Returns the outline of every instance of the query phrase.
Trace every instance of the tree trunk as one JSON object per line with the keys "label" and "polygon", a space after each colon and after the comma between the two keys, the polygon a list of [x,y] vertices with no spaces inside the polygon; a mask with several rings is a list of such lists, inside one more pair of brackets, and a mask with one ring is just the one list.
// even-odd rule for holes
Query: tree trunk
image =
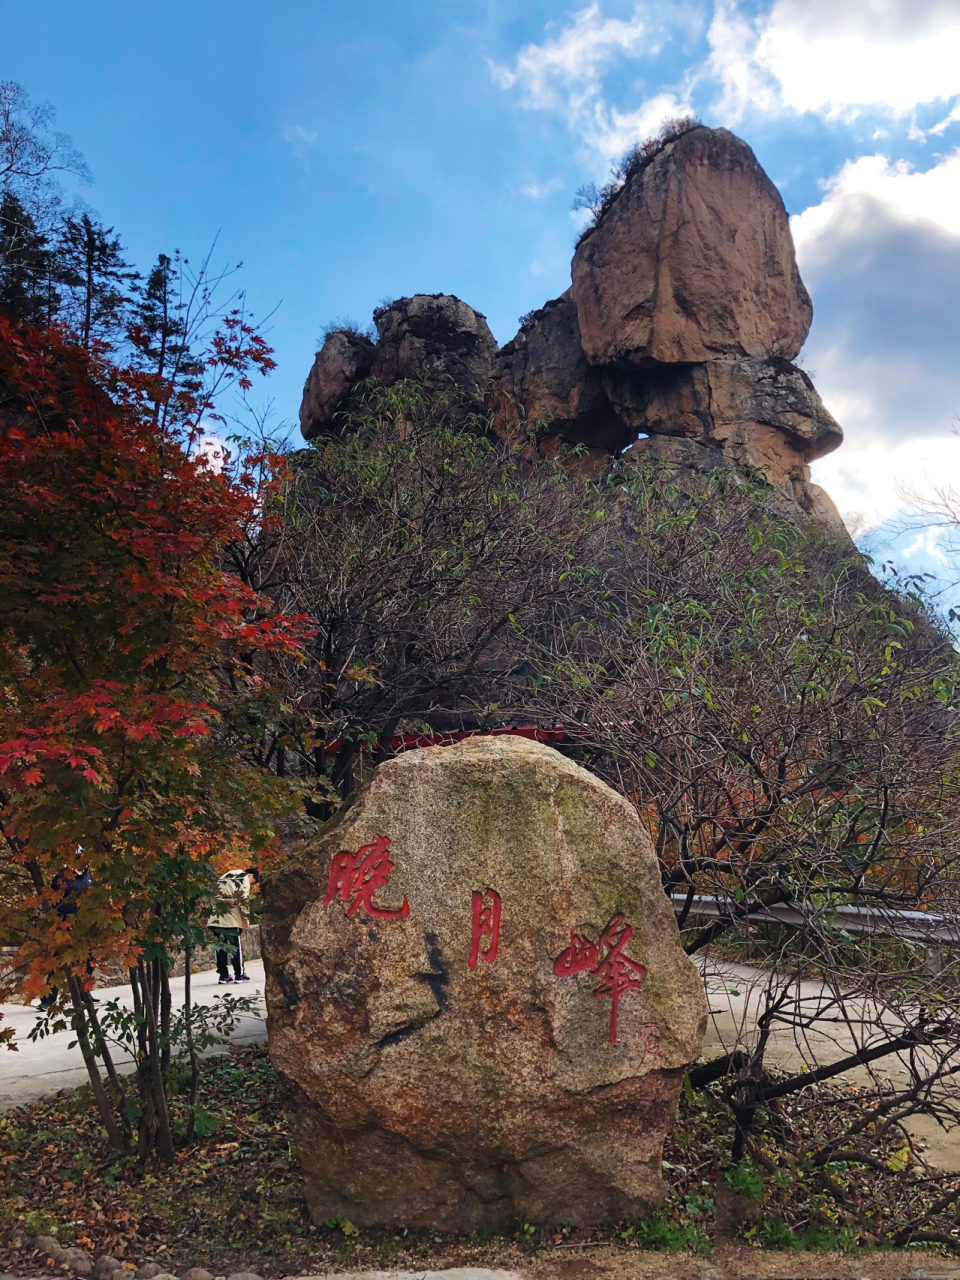
{"label": "tree trunk", "polygon": [[160,1030],[162,1042],[161,1053],[161,1069],[165,1087],[167,1083],[171,1057],[170,1032],[172,1008],[172,999],[169,982],[169,972],[163,961],[157,961],[160,990]]}
{"label": "tree trunk", "polygon": [[101,1119],[112,1147],[119,1153],[123,1153],[125,1149],[123,1139],[110,1106],[96,1062],[96,1056],[90,1044],[86,1023],[86,1012],[78,978],[68,974],[67,979],[68,987],[76,1014],[75,1025],[77,1031],[78,1041]]}
{"label": "tree trunk", "polygon": [[165,1084],[161,1068],[161,1060],[159,1039],[160,1035],[157,1017],[159,1000],[158,981],[158,961],[151,962],[150,968],[153,972],[149,984],[146,980],[147,968],[140,960],[138,967],[141,983],[144,987],[144,1007],[148,1029],[149,1062],[153,1101],[157,1121],[156,1142],[157,1154],[164,1163],[171,1164],[175,1157],[175,1151],[167,1104]]}
{"label": "tree trunk", "polygon": [[138,1129],[137,1152],[139,1160],[145,1161],[153,1145],[153,1135],[156,1129],[156,1120],[153,1107],[149,1059],[148,1030],[145,1009],[146,999],[140,980],[139,967],[130,969],[130,981],[134,999],[134,1008],[138,1018],[137,1037],[137,1066],[138,1092],[142,1108]]}
{"label": "tree trunk", "polygon": [[115,1098],[120,1112],[120,1121],[125,1149],[129,1149],[132,1139],[132,1135],[125,1088],[118,1074],[100,1024],[95,1005],[89,992],[79,984],[85,1008],[93,1034],[96,1051],[102,1059],[115,1094]]}
{"label": "tree trunk", "polygon": [[191,1073],[189,1103],[189,1113],[186,1140],[191,1143],[194,1139],[199,1077],[199,1065],[193,1033],[192,1015],[191,967],[193,950],[192,946],[187,945],[185,949],[186,966],[185,972],[184,1011],[187,1047]]}

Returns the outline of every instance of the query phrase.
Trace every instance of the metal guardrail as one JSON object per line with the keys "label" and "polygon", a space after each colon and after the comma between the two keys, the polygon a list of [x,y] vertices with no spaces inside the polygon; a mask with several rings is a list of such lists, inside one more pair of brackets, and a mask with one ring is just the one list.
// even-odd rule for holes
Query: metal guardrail
{"label": "metal guardrail", "polygon": [[[960,922],[938,914],[882,907],[850,906],[824,907],[818,911],[802,912],[787,904],[777,904],[749,910],[743,920],[803,927],[819,914],[821,918],[850,933],[868,934],[925,943],[926,971],[931,976],[941,973],[943,965],[940,947],[960,944]],[[700,918],[719,919],[729,915],[730,901],[710,895],[694,895],[687,914]],[[687,903],[687,894],[671,894],[674,909],[679,913]]]}
{"label": "metal guardrail", "polygon": [[[787,904],[777,904],[748,911],[745,919],[802,926],[817,914],[851,933],[870,933],[913,940],[960,944],[960,923],[946,917],[926,912],[852,906],[825,907],[820,911],[801,912]],[[708,895],[694,895],[689,913],[699,917],[720,918],[728,915],[728,900]],[[687,900],[686,894],[672,894],[671,899],[676,910],[682,910]]]}

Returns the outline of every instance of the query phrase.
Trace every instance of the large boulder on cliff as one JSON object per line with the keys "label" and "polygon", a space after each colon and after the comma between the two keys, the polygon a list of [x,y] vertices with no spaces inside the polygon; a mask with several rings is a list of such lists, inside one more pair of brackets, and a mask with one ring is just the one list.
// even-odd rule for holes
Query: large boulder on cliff
{"label": "large boulder on cliff", "polygon": [[788,218],[781,197],[747,144],[726,130],[694,127],[640,165],[574,253],[572,276],[584,351],[592,364],[639,368],[657,362],[701,362],[724,357],[778,355],[790,360],[798,354],[811,324],[812,306],[797,269]]}
{"label": "large boulder on cliff", "polygon": [[630,802],[552,748],[520,738],[497,736],[409,752],[380,766],[366,786],[301,853],[266,882],[264,926],[270,1053],[289,1090],[289,1108],[314,1220],[344,1215],[360,1227],[388,1224],[463,1230],[575,1219],[580,1227],[647,1214],[662,1201],[661,1152],[687,1064],[698,1055],[707,1016],[700,972],[684,953],[653,848]]}
{"label": "large boulder on cliff", "polygon": [[369,375],[373,364],[375,348],[370,338],[352,330],[342,329],[328,334],[320,351],[316,356],[305,384],[299,414],[301,432],[306,441],[316,437],[332,426],[335,412],[356,383]]}
{"label": "large boulder on cliff", "polygon": [[401,379],[420,379],[429,394],[450,397],[458,411],[483,410],[489,389],[497,347],[484,316],[454,296],[438,294],[401,298],[374,312],[378,342],[352,330],[338,330],[328,335],[306,381],[300,411],[301,433],[308,440],[336,428],[335,414],[350,407],[353,387],[368,376],[387,386]]}
{"label": "large boulder on cliff", "polygon": [[453,295],[436,294],[400,298],[374,314],[379,337],[372,368],[373,376],[387,385],[401,379],[422,378],[432,390],[441,391],[457,386],[480,405],[487,394],[497,345],[483,315]]}
{"label": "large boulder on cliff", "polygon": [[494,369],[493,407],[495,425],[504,433],[515,423],[527,428],[537,424],[537,434],[546,442],[582,445],[608,453],[627,446],[635,433],[616,415],[603,389],[600,370],[590,365],[582,349],[576,304],[570,290],[525,317],[517,336],[500,350]]}

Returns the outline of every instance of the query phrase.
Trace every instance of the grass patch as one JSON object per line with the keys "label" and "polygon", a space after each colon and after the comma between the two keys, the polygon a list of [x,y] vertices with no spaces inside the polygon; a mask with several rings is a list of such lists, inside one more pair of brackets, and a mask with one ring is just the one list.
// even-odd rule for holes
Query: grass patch
{"label": "grass patch", "polygon": [[620,1232],[621,1239],[632,1240],[641,1248],[673,1253],[687,1250],[706,1256],[712,1255],[713,1247],[711,1239],[698,1227],[690,1223],[680,1224],[670,1221],[665,1214],[656,1214],[649,1218],[641,1220]]}

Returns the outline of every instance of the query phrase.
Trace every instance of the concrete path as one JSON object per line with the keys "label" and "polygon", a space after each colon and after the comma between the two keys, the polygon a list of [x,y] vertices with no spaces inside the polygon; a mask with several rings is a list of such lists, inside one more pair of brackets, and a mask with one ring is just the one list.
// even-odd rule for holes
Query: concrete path
{"label": "concrete path", "polygon": [[[868,1000],[861,997],[845,998],[842,1012],[820,982],[802,981],[795,988],[796,1009],[805,1025],[799,1032],[779,1023],[771,1034],[765,1060],[791,1071],[834,1063],[854,1052],[875,1014]],[[764,1006],[764,996],[771,974],[749,965],[719,962],[707,956],[699,962],[704,978],[710,1014],[702,1052],[708,1057],[755,1044],[756,1020]],[[925,1157],[941,1169],[960,1172],[960,1129],[945,1131],[931,1117],[915,1116],[905,1126],[912,1137],[926,1141]],[[835,1078],[837,1082],[864,1085],[875,1079],[889,1079],[895,1086],[909,1076],[906,1060],[898,1054],[879,1059],[871,1068],[857,1067]]]}
{"label": "concrete path", "polygon": [[[79,1048],[67,1048],[74,1037],[72,1031],[64,1031],[37,1041],[29,1041],[28,1034],[38,1017],[37,1007],[3,1003],[1,1028],[13,1027],[16,1033],[16,1053],[0,1046],[0,1111],[25,1102],[54,1094],[60,1089],[86,1083],[87,1075]],[[190,980],[195,1004],[208,1004],[223,993],[257,996],[260,1015],[265,1014],[263,965],[261,960],[251,960],[245,965],[252,982],[220,987],[216,971],[194,974]],[[230,1043],[245,1044],[265,1040],[267,1030],[261,1016],[242,1017]],[[129,986],[96,989],[102,1007],[108,1000],[117,999],[124,1007],[132,1008],[132,994]],[[170,981],[175,1008],[183,1005],[184,977]],[[118,1068],[128,1072],[133,1066],[131,1059],[117,1056]]]}

